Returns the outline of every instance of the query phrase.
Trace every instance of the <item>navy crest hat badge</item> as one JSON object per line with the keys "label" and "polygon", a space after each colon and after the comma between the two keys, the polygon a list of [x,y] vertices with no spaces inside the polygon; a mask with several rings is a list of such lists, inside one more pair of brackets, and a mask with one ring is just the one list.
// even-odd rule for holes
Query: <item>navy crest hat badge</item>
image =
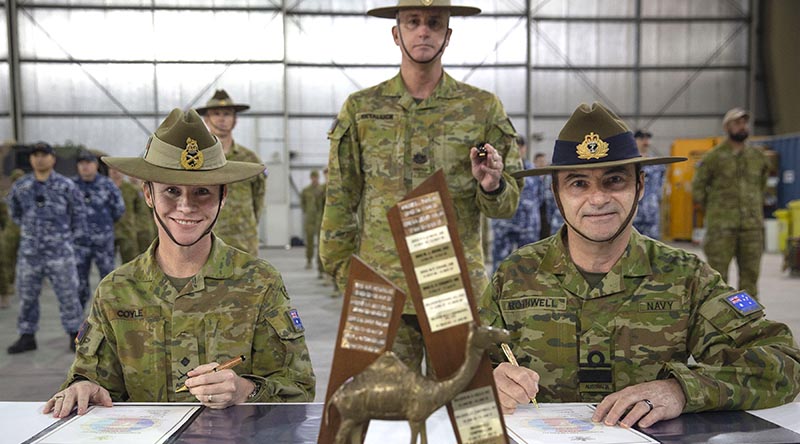
{"label": "navy crest hat badge", "polygon": [[585,136],[584,141],[580,144],[576,146],[576,149],[579,159],[589,160],[592,159],[598,159],[608,156],[609,144],[601,139],[598,135],[591,131],[589,134]]}

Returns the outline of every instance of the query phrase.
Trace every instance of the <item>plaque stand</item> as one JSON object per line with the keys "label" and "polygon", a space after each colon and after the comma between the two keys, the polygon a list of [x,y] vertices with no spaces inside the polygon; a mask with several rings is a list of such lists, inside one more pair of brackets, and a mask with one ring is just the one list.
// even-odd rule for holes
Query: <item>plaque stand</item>
{"label": "plaque stand", "polygon": [[[400,322],[402,311],[406,297],[404,293],[353,254],[351,261],[347,286],[343,301],[343,306],[325,401],[326,406],[333,393],[348,379],[360,373],[386,351],[391,350]],[[340,422],[339,412],[334,408],[324,410],[317,444],[333,444]]]}
{"label": "plaque stand", "polygon": [[[441,380],[453,374],[465,360],[465,347],[470,323],[480,324],[465,257],[455,224],[456,216],[443,171],[439,170],[388,211],[388,218],[431,363],[437,379]],[[484,354],[478,370],[467,388],[447,406],[457,439],[462,444],[485,444],[508,443],[503,417],[497,401],[498,397],[488,356]]]}

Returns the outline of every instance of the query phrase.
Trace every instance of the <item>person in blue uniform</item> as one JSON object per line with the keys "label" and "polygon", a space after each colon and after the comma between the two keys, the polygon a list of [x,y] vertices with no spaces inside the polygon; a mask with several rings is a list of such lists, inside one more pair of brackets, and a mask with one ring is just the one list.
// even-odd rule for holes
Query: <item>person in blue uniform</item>
{"label": "person in blue uniform", "polygon": [[78,188],[73,181],[54,171],[56,160],[55,152],[49,144],[41,142],[34,145],[29,158],[33,172],[24,176],[14,183],[8,198],[9,207],[12,219],[21,229],[16,268],[16,292],[21,301],[18,322],[19,339],[7,349],[9,355],[37,349],[35,334],[38,328],[40,312],[39,303],[43,277],[47,277],[50,281],[59,303],[61,324],[70,337],[70,347],[74,351],[74,340],[81,323],[83,310],[78,295],[78,279],[74,246],[76,242],[83,242],[86,235],[86,224],[84,204]]}
{"label": "person in blue uniform", "polygon": [[113,270],[115,265],[114,230],[114,223],[125,213],[125,207],[121,192],[111,179],[97,172],[99,167],[97,156],[86,150],[82,150],[77,157],[77,165],[78,175],[73,178],[81,193],[86,209],[88,232],[85,245],[78,245],[76,255],[79,280],[79,295],[81,306],[86,307],[91,294],[89,282],[89,274],[92,261],[96,265],[101,279]]}
{"label": "person in blue uniform", "polygon": [[[655,239],[661,239],[661,229],[660,225],[661,219],[661,204],[664,182],[666,175],[666,165],[646,165],[641,168],[645,173],[645,181],[644,194],[639,203],[639,208],[636,216],[633,222],[634,227],[642,234]],[[650,142],[652,133],[642,130],[635,131],[635,139],[640,152],[644,158],[649,156]]]}

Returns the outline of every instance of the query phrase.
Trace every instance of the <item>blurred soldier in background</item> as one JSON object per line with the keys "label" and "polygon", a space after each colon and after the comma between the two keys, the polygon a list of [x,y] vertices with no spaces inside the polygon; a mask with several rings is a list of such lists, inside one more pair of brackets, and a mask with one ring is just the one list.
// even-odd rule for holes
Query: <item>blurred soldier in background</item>
{"label": "blurred soldier in background", "polygon": [[733,108],[726,113],[723,119],[723,127],[728,137],[704,156],[696,171],[692,184],[692,198],[705,212],[705,225],[706,229],[703,246],[709,265],[719,272],[727,283],[729,265],[732,258],[736,257],[739,273],[738,287],[755,297],[758,291],[757,283],[760,271],[760,261],[764,246],[763,225],[763,205],[769,169],[766,157],[759,149],[748,144],[750,113],[742,108]]}
{"label": "blurred soldier in background", "polygon": [[[661,203],[663,192],[663,187],[666,174],[666,165],[655,164],[657,165],[646,165],[641,168],[645,174],[645,183],[644,194],[639,203],[638,211],[633,223],[634,227],[641,233],[654,239],[661,239]],[[637,130],[634,135],[638,147],[640,152],[643,157],[648,157],[652,133],[641,130]]]}
{"label": "blurred soldier in background", "polygon": [[[16,258],[20,239],[20,231],[19,227],[10,217],[6,196],[0,202],[1,209],[4,222],[2,230],[0,232],[0,244],[2,244],[2,248],[0,256],[0,308],[8,308],[10,305],[11,292],[13,288],[15,277]],[[22,169],[16,168],[10,173],[10,182],[12,186],[21,177],[25,174]]]}
{"label": "blurred soldier in background", "polygon": [[[320,219],[322,214],[320,209],[324,208],[324,190],[319,183],[319,172],[315,170],[310,173],[311,184],[305,187],[301,193],[301,207],[304,219],[304,228],[306,247],[306,269],[312,269],[312,260],[315,256],[315,246],[319,231]],[[319,272],[321,275],[322,271],[320,268]]]}
{"label": "blurred soldier in background", "polygon": [[137,223],[147,223],[147,220],[138,221],[137,217],[146,205],[142,195],[137,187],[125,179],[124,174],[112,168],[109,168],[109,177],[119,189],[123,199],[125,207],[125,213],[114,223],[114,230],[115,244],[119,250],[122,263],[128,262],[145,250],[147,246],[143,247],[139,245],[137,237]]}
{"label": "blurred soldier in background", "polygon": [[118,187],[107,177],[98,173],[99,162],[96,156],[87,150],[81,150],[76,158],[78,175],[72,178],[82,194],[85,207],[88,232],[86,244],[77,244],[76,252],[77,266],[79,281],[79,296],[82,307],[86,307],[91,294],[89,274],[92,261],[98,269],[100,280],[115,268],[114,255],[114,224],[122,215],[125,211],[125,205]]}
{"label": "blurred soldier in background", "polygon": [[[229,185],[226,203],[215,226],[215,233],[228,244],[258,257],[259,244],[258,233],[258,225],[263,207],[266,185],[266,174],[262,174],[247,180]],[[203,117],[206,125],[222,144],[225,156],[228,161],[238,161],[262,163],[259,157],[252,151],[236,143],[231,134],[237,123],[237,113],[248,110],[250,105],[234,103],[225,90],[219,89],[204,107],[200,107],[195,110]]]}
{"label": "blurred soldier in background", "polygon": [[53,170],[56,160],[55,152],[49,144],[42,142],[34,144],[29,159],[34,172],[24,176],[14,183],[9,198],[9,206],[12,219],[21,228],[21,238],[17,258],[16,281],[16,292],[21,301],[18,321],[19,339],[7,349],[10,355],[36,349],[35,334],[40,316],[39,301],[43,278],[48,277],[59,302],[62,326],[70,337],[70,347],[74,352],[75,346],[74,339],[80,326],[83,312],[78,293],[78,278],[74,245],[87,243],[86,211],[81,193],[74,182]]}
{"label": "blurred soldier in background", "polygon": [[[136,207],[137,213],[135,214],[136,224],[136,233],[137,243],[139,247],[139,254],[146,251],[157,235],[157,229],[152,209],[146,203]],[[134,177],[127,177],[138,191],[139,199],[144,201],[144,196],[142,186],[142,181]]]}
{"label": "blurred soldier in background", "polygon": [[[319,216],[317,220],[317,224],[315,230],[319,241],[319,237],[321,228],[322,216],[324,211],[325,201],[327,191],[328,173],[328,167],[323,168],[324,182],[320,185],[321,189],[321,198],[319,201],[319,205],[318,212]],[[319,253],[319,247],[317,253],[318,278],[322,279],[325,278],[325,271],[321,261],[321,257]],[[336,286],[334,281],[334,291],[336,291]]]}
{"label": "blurred soldier in background", "polygon": [[[393,78],[349,96],[330,130],[329,182],[320,238],[320,251],[325,271],[334,275],[340,290],[346,287],[351,254],[356,254],[400,288],[407,292],[407,284],[386,215],[389,209],[438,170],[443,170],[455,209],[457,230],[462,243],[474,293],[479,294],[488,284],[479,227],[481,213],[493,218],[512,217],[518,205],[521,184],[509,175],[521,168],[514,127],[496,95],[455,80],[443,70],[442,55],[449,42],[452,31],[449,27],[449,17],[479,14],[480,8],[450,5],[449,1],[412,2],[400,0],[398,6],[373,9],[368,12],[370,16],[393,19],[392,36],[401,53],[400,72]],[[420,369],[423,354],[422,338],[410,297],[406,304],[394,351],[413,369]],[[477,145],[485,142],[486,156],[479,159]]]}
{"label": "blurred soldier in background", "polygon": [[[521,190],[519,205],[515,214],[511,219],[492,219],[491,224],[493,231],[493,244],[492,248],[493,262],[493,272],[498,266],[501,261],[517,248],[534,242],[540,239],[541,221],[540,208],[544,200],[543,182],[541,177],[526,177],[523,189]],[[517,142],[524,169],[534,168],[532,162],[527,159],[527,146],[523,137],[517,137]]]}

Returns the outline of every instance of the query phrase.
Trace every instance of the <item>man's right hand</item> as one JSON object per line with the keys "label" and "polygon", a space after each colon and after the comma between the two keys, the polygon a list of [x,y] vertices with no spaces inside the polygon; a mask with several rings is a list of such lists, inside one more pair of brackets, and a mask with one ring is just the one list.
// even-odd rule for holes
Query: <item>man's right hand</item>
{"label": "man's right hand", "polygon": [[84,415],[88,410],[89,404],[111,407],[112,401],[109,392],[104,388],[90,381],[80,381],[72,384],[64,390],[57,393],[47,401],[43,410],[43,415],[52,412],[55,418],[63,418],[69,416],[76,404],[78,408],[77,415]]}
{"label": "man's right hand", "polygon": [[527,368],[514,366],[508,363],[502,363],[492,371],[498,392],[501,407],[503,414],[509,414],[513,413],[518,405],[531,403],[531,399],[535,397],[539,390],[539,375],[534,371]]}

